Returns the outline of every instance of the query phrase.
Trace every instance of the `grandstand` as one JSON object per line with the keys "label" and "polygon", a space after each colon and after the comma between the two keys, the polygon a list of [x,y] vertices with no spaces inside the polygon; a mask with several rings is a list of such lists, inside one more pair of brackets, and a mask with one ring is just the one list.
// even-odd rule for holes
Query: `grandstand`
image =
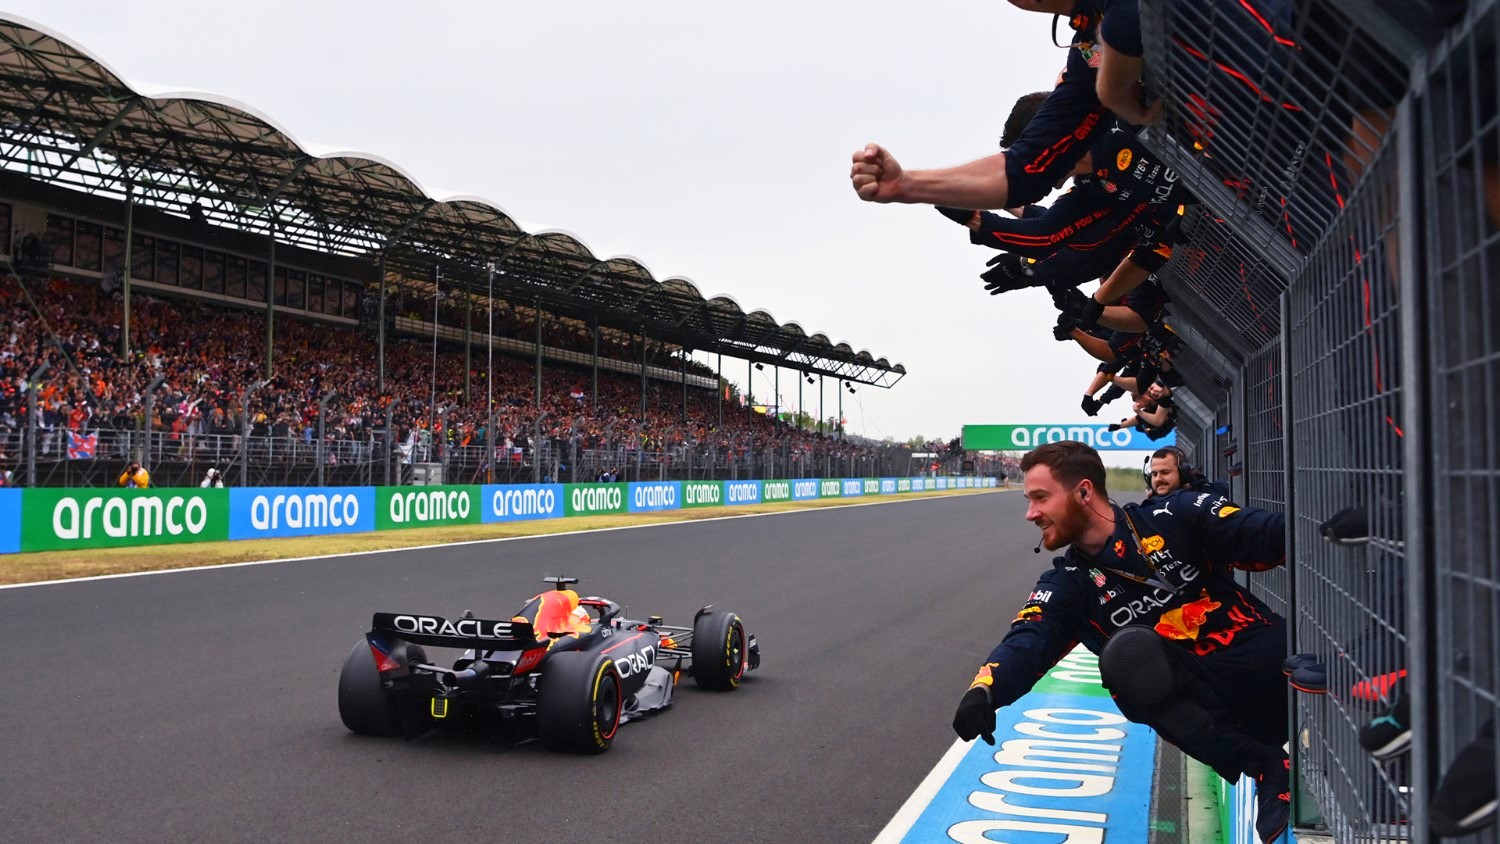
{"label": "grandstand", "polygon": [[[448,481],[587,480],[612,468],[621,479],[906,474],[911,451],[846,438],[822,411],[823,384],[891,387],[905,375],[904,367],[721,296],[705,298],[686,277],[657,279],[633,257],[600,258],[567,231],[524,232],[502,209],[473,196],[432,197],[396,166],[369,155],[317,153],[248,107],[209,94],[161,95],[131,87],[103,62],[34,23],[0,21],[0,249],[13,260],[0,297],[12,334],[0,360],[0,476],[25,485],[110,485],[128,459],[142,460],[166,484],[193,484],[211,466],[242,484],[409,483],[418,464],[437,464]],[[725,356],[772,371],[818,387],[817,417],[757,413],[722,375]],[[712,370],[694,354],[718,359]]]}

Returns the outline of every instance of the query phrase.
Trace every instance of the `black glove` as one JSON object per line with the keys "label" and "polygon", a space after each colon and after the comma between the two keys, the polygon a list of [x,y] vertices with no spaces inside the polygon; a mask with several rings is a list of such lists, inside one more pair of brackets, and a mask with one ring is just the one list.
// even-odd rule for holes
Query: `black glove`
{"label": "black glove", "polygon": [[993,296],[1009,291],[1023,289],[1035,285],[1035,281],[1026,270],[1027,266],[1025,260],[1020,256],[1009,253],[1001,253],[987,262],[990,269],[982,273],[980,277],[985,283],[985,289]]}
{"label": "black glove", "polygon": [[971,741],[979,736],[992,747],[995,743],[993,735],[996,727],[995,709],[992,703],[989,689],[981,685],[976,685],[968,690],[961,700],[955,714],[952,725],[959,738],[965,741]]}
{"label": "black glove", "polygon": [[1086,395],[1083,399],[1081,406],[1086,415],[1093,417],[1097,415],[1104,403],[1090,395]]}
{"label": "black glove", "polygon": [[1076,320],[1071,316],[1065,313],[1059,315],[1058,319],[1053,331],[1053,335],[1056,341],[1065,342],[1073,339],[1072,332],[1076,325]]}
{"label": "black glove", "polygon": [[967,226],[973,218],[976,211],[942,206],[934,206],[935,210],[942,215],[953,221],[962,225]]}
{"label": "black glove", "polygon": [[1067,285],[1054,285],[1049,287],[1054,306],[1062,313],[1076,320],[1083,308],[1086,297],[1075,287]]}
{"label": "black glove", "polygon": [[1086,298],[1078,313],[1079,327],[1087,331],[1091,330],[1096,327],[1099,319],[1102,315],[1105,306],[1091,296]]}
{"label": "black glove", "polygon": [[1108,431],[1113,432],[1117,431],[1122,429],[1123,425],[1119,423],[1112,423],[1107,426]]}

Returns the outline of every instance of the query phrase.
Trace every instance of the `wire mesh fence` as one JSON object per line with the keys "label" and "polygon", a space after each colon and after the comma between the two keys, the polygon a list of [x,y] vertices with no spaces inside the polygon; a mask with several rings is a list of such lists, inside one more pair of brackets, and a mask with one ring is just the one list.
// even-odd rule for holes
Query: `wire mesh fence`
{"label": "wire mesh fence", "polygon": [[[1328,668],[1327,695],[1294,695],[1293,756],[1315,803],[1298,816],[1318,816],[1339,841],[1436,840],[1436,829],[1493,819],[1497,757],[1492,732],[1500,705],[1500,434],[1495,418],[1500,371],[1500,296],[1492,280],[1500,265],[1500,5],[1493,0],[1420,2],[1273,0],[1193,3],[1141,0],[1149,86],[1167,97],[1166,115],[1145,137],[1200,202],[1173,260],[1161,273],[1188,348],[1177,368],[1214,413],[1213,427],[1182,430],[1210,475],[1243,463],[1235,494],[1248,504],[1289,513],[1288,569],[1251,577],[1252,589],[1292,621],[1291,647],[1320,658]],[[1410,702],[1411,751],[1377,761],[1360,743],[1360,731],[1397,715],[1402,698]],[[1227,391],[1221,362],[1199,348],[1206,343],[1236,369]],[[1469,840],[1500,842],[1492,828]]]}
{"label": "wire mesh fence", "polygon": [[[1500,268],[1500,119],[1497,115],[1497,65],[1494,49],[1500,34],[1500,8],[1490,2],[1456,33],[1435,60],[1424,107],[1427,249],[1425,299],[1432,376],[1428,385],[1432,409],[1431,606],[1425,616],[1431,626],[1434,688],[1429,699],[1438,713],[1422,737],[1434,751],[1435,772],[1445,780],[1487,780],[1492,800],[1497,759],[1493,739],[1494,721],[1500,713],[1500,629],[1500,432],[1496,425],[1497,386],[1500,382],[1500,291],[1495,284]],[[1500,840],[1493,828],[1470,840],[1492,843]],[[1439,813],[1454,814],[1447,805],[1428,806]]]}
{"label": "wire mesh fence", "polygon": [[[1282,417],[1284,404],[1281,351],[1280,342],[1272,342],[1252,357],[1243,368],[1240,381],[1243,388],[1245,425],[1235,444],[1244,465],[1244,502],[1251,507],[1281,511],[1286,511],[1285,440]],[[1253,591],[1282,617],[1290,617],[1292,607],[1289,571],[1283,567],[1255,574],[1249,581]]]}

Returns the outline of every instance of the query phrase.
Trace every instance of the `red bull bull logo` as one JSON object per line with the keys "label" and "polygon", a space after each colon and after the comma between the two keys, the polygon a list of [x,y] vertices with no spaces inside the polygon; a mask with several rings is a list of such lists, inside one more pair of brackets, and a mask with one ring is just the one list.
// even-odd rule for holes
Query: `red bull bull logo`
{"label": "red bull bull logo", "polygon": [[1209,597],[1207,591],[1203,590],[1199,599],[1179,607],[1163,612],[1154,630],[1164,638],[1175,640],[1196,641],[1200,630],[1211,612],[1221,607],[1221,603]]}
{"label": "red bull bull logo", "polygon": [[988,687],[993,685],[992,668],[998,667],[998,663],[987,663],[981,667],[971,684],[971,688],[982,685]]}

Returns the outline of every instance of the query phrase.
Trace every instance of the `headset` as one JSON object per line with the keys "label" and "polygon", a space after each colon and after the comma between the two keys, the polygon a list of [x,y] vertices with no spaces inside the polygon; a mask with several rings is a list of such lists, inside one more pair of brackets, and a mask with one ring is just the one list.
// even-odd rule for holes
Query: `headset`
{"label": "headset", "polygon": [[1146,457],[1143,467],[1143,473],[1148,490],[1151,488],[1151,461],[1158,452],[1165,452],[1162,456],[1171,455],[1176,459],[1180,479],[1185,485],[1189,484],[1196,473],[1196,469],[1191,464],[1185,451],[1178,446],[1167,446],[1159,449]]}

